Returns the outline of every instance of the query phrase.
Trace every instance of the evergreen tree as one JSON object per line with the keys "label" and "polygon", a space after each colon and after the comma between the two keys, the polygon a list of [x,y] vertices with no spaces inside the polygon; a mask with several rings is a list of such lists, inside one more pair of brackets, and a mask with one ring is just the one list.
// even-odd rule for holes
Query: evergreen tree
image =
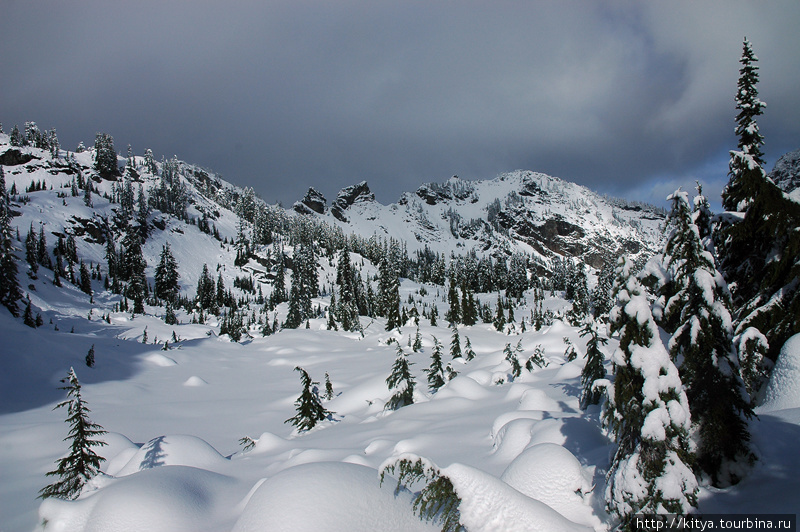
{"label": "evergreen tree", "polygon": [[132,313],[136,314],[144,314],[144,300],[147,295],[147,283],[145,275],[145,270],[147,265],[142,252],[141,245],[138,232],[132,231],[126,235],[126,244],[123,256],[123,269],[128,282],[125,292],[125,296],[133,301],[134,305]]}
{"label": "evergreen tree", "polygon": [[67,417],[66,421],[70,426],[69,434],[63,441],[70,441],[70,452],[67,456],[56,461],[57,468],[47,473],[47,476],[59,476],[58,481],[40,490],[39,498],[57,497],[71,499],[78,495],[85,484],[98,474],[100,465],[105,459],[97,454],[92,448],[106,446],[106,442],[96,439],[106,433],[100,425],[91,422],[88,416],[90,411],[82,397],[80,384],[74,371],[71,367],[67,377],[60,382],[68,384],[60,389],[67,391],[68,399],[56,405],[55,409],[67,407]]}
{"label": "evergreen tree", "polygon": [[91,280],[91,276],[84,262],[81,260],[79,272],[80,278],[80,289],[85,293],[91,296],[92,294]]}
{"label": "evergreen tree", "polygon": [[509,362],[511,366],[511,378],[518,378],[521,374],[522,368],[516,351],[512,349],[510,343],[506,343],[504,350],[505,359]]}
{"label": "evergreen tree", "polygon": [[37,253],[37,240],[35,231],[33,227],[33,223],[32,222],[25,240],[25,252],[26,260],[30,268],[29,276],[33,279],[37,278],[39,263]]}
{"label": "evergreen tree", "polygon": [[697,226],[693,223],[687,193],[678,190],[669,197],[674,202],[670,217],[675,228],[665,246],[666,266],[672,273],[673,296],[666,302],[665,321],[676,326],[669,343],[671,359],[678,365],[687,395],[698,437],[696,464],[698,472],[709,476],[714,486],[725,486],[739,481],[746,466],[756,459],[749,446],[750,437],[747,420],[753,415],[748,394],[741,379],[738,360],[733,344],[732,320],[727,285],[715,266],[714,257],[703,246]]}
{"label": "evergreen tree", "polygon": [[202,310],[214,310],[216,306],[215,282],[210,275],[207,264],[204,264],[199,278],[196,292],[197,296],[197,302]]}
{"label": "evergreen tree", "polygon": [[445,384],[444,375],[444,370],[442,364],[442,345],[435,336],[433,338],[434,344],[431,356],[431,363],[429,368],[425,372],[427,375],[427,380],[430,391],[434,392]]}
{"label": "evergreen tree", "polygon": [[387,259],[383,259],[380,264],[379,271],[379,282],[378,297],[379,315],[387,317],[386,331],[401,327],[399,284],[399,278],[395,269]]}
{"label": "evergreen tree", "polygon": [[455,281],[451,276],[450,280],[448,294],[448,300],[449,308],[445,316],[445,318],[451,326],[458,324],[461,319],[461,306],[458,291],[455,285]]}
{"label": "evergreen tree", "polygon": [[324,408],[317,388],[318,383],[312,381],[308,373],[302,368],[298,366],[294,369],[301,374],[301,382],[303,389],[301,394],[295,402],[296,410],[296,415],[286,420],[284,423],[289,423],[297,427],[299,432],[303,432],[309,430],[315,426],[320,422],[328,418],[334,414]]}
{"label": "evergreen tree", "polygon": [[328,373],[326,371],[325,376],[325,400],[329,400],[333,399],[334,395],[334,390]]}
{"label": "evergreen tree", "polygon": [[290,328],[294,329],[299,328],[303,321],[303,314],[301,308],[300,282],[295,282],[295,278],[300,276],[295,270],[292,275],[292,281],[289,298],[289,306],[286,320],[283,325],[284,328]]}
{"label": "evergreen tree", "polygon": [[36,328],[36,322],[32,312],[31,302],[28,298],[26,306],[23,313],[23,323],[28,326],[32,328]]}
{"label": "evergreen tree", "polygon": [[92,368],[95,366],[95,352],[94,345],[93,343],[87,354],[85,360],[87,367]]}
{"label": "evergreen tree", "polygon": [[24,145],[24,139],[16,123],[10,134],[10,146],[20,147]]}
{"label": "evergreen tree", "polygon": [[465,336],[465,342],[464,355],[466,361],[470,361],[476,357],[475,353],[471,345],[470,338]]}
{"label": "evergreen tree", "polygon": [[457,326],[455,323],[451,326],[453,331],[451,339],[450,350],[451,359],[462,358],[462,353],[460,339],[460,337]]}
{"label": "evergreen tree", "polygon": [[285,264],[283,250],[277,241],[275,241],[273,248],[275,259],[275,274],[272,285],[274,286],[270,296],[273,306],[279,304],[288,300],[285,284]]}
{"label": "evergreen tree", "polygon": [[504,313],[504,309],[500,295],[498,295],[497,302],[496,314],[494,319],[493,324],[496,330],[502,332],[505,326],[506,322]]}
{"label": "evergreen tree", "polygon": [[0,303],[8,309],[14,317],[19,316],[19,309],[17,303],[23,296],[17,278],[18,271],[14,251],[10,222],[10,202],[6,187],[4,171],[0,164]]}
{"label": "evergreen tree", "polygon": [[604,355],[600,349],[601,345],[605,345],[608,341],[606,338],[601,337],[596,322],[592,321],[587,321],[580,333],[581,337],[588,336],[587,345],[586,362],[582,371],[581,376],[582,393],[580,399],[580,407],[585,410],[591,405],[598,404],[602,397],[602,392],[594,387],[595,382],[605,378],[606,374],[604,366]]}
{"label": "evergreen tree", "polygon": [[95,152],[94,163],[96,171],[103,177],[114,177],[120,174],[117,164],[117,157],[113,142],[113,137],[105,133],[97,133],[95,143]]}
{"label": "evergreen tree", "polygon": [[408,360],[406,354],[403,350],[401,345],[397,342],[397,352],[395,361],[393,365],[391,374],[386,380],[389,390],[394,392],[386,404],[385,408],[391,410],[396,410],[401,407],[413,404],[413,394],[415,386],[415,380],[410,371],[411,364]]}
{"label": "evergreen tree", "polygon": [[465,283],[462,287],[461,312],[462,323],[467,326],[476,325],[478,318],[478,311],[474,295],[468,284]]}
{"label": "evergreen tree", "polygon": [[177,263],[167,242],[162,248],[162,252],[160,256],[159,263],[156,267],[155,271],[154,286],[155,296],[158,298],[168,302],[175,302],[180,288],[178,283],[179,275]]}
{"label": "evergreen tree", "polygon": [[[739,112],[736,117],[736,125],[735,132],[738,137],[738,151],[748,156],[747,160],[751,160],[756,166],[763,167],[764,163],[761,147],[765,142],[760,132],[755,118],[762,115],[766,104],[760,100],[756,86],[759,78],[758,73],[757,58],[753,52],[751,44],[746,38],[743,43],[743,50],[740,62],[742,66],[737,86],[736,101],[736,108]],[[747,207],[753,200],[755,193],[743,172],[742,159],[732,156],[730,170],[731,179],[723,192],[723,208],[728,211],[745,211]]]}
{"label": "evergreen tree", "polygon": [[417,324],[416,329],[414,340],[412,345],[412,349],[414,352],[418,352],[422,350],[422,342],[419,328],[419,324]]}
{"label": "evergreen tree", "polygon": [[692,461],[688,435],[691,424],[688,403],[678,372],[661,342],[644,290],[632,272],[632,264],[623,256],[618,264],[614,288],[616,303],[610,314],[612,330],[620,335],[619,348],[613,353],[614,382],[606,387],[608,399],[602,420],[618,445],[607,475],[605,496],[608,510],[620,520],[622,529],[633,529],[634,514],[644,513],[671,513],[684,515],[697,505],[697,482],[689,466]]}

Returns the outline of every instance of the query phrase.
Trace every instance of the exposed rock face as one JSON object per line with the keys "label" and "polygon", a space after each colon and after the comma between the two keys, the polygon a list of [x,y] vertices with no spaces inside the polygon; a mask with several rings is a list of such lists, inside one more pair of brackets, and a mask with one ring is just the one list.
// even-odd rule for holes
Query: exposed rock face
{"label": "exposed rock face", "polygon": [[310,215],[315,213],[320,214],[324,214],[327,204],[326,198],[318,191],[311,186],[302,200],[294,204],[293,208],[297,213]]}
{"label": "exposed rock face", "polygon": [[429,205],[434,205],[453,200],[465,200],[472,197],[474,189],[471,183],[460,179],[456,176],[454,176],[444,183],[428,183],[424,184],[417,189],[416,194],[419,198],[423,199]]}
{"label": "exposed rock face", "polygon": [[11,148],[0,154],[0,164],[7,166],[14,166],[28,163],[36,157],[28,153],[24,153],[17,149]]}
{"label": "exposed rock face", "polygon": [[375,201],[375,197],[367,185],[366,181],[341,189],[331,208],[331,214],[342,222],[348,222],[348,218],[345,211],[354,204],[364,202],[371,202]]}
{"label": "exposed rock face", "polygon": [[800,149],[798,149],[787,153],[780,157],[776,163],[773,169],[768,175],[773,181],[779,187],[786,193],[790,193],[800,187]]}

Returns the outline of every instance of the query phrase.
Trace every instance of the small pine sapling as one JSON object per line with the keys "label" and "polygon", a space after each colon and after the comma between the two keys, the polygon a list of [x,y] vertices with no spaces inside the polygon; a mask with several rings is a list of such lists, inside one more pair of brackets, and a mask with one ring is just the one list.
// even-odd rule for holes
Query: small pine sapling
{"label": "small pine sapling", "polygon": [[311,429],[319,422],[328,418],[335,413],[323,408],[317,387],[318,383],[312,381],[308,373],[302,368],[298,366],[295,370],[301,373],[301,381],[303,388],[301,394],[295,402],[297,414],[294,416],[284,421],[284,423],[289,423],[297,427],[299,432],[303,432]]}
{"label": "small pine sapling", "polygon": [[333,385],[332,384],[328,373],[326,371],[325,376],[325,394],[324,396],[327,401],[333,399],[334,395]]}
{"label": "small pine sapling", "polygon": [[96,439],[107,432],[99,425],[91,422],[88,416],[90,411],[81,395],[81,386],[75,373],[71,367],[68,376],[60,381],[68,385],[60,388],[67,391],[68,399],[57,404],[54,409],[66,407],[68,413],[66,421],[70,426],[69,435],[63,440],[71,442],[70,452],[67,456],[56,461],[57,466],[55,470],[46,473],[47,476],[59,476],[60,480],[40,490],[38,497],[43,499],[53,497],[72,499],[78,494],[86,483],[100,472],[100,463],[106,460],[94,452],[93,448],[107,445],[106,442]]}
{"label": "small pine sapling", "polygon": [[546,367],[550,363],[544,359],[544,349],[541,345],[537,345],[534,349],[533,353],[526,362],[526,369],[529,371],[533,371],[534,365],[540,368]]}
{"label": "small pine sapling", "polygon": [[577,359],[577,351],[575,347],[571,342],[569,337],[564,336],[563,340],[566,346],[565,353],[565,358],[567,362],[571,362]]}
{"label": "small pine sapling", "polygon": [[385,480],[387,472],[391,474],[398,474],[397,484],[395,488],[395,496],[402,487],[409,488],[419,482],[425,482],[425,487],[416,494],[413,500],[412,505],[414,512],[427,521],[438,520],[442,527],[442,532],[460,532],[464,530],[460,522],[459,506],[461,502],[449,478],[441,473],[439,469],[429,461],[421,459],[402,458],[381,468],[380,479],[381,486]]}
{"label": "small pine sapling", "polygon": [[476,355],[471,345],[470,338],[465,336],[464,356],[466,361],[470,361],[474,359]]}
{"label": "small pine sapling", "polygon": [[397,355],[390,376],[385,380],[390,390],[395,391],[386,404],[385,408],[389,410],[396,410],[401,407],[413,404],[413,394],[415,386],[415,381],[410,371],[410,364],[407,357],[400,344],[398,342],[397,347]]}
{"label": "small pine sapling", "polygon": [[243,453],[248,451],[255,447],[256,441],[249,436],[245,436],[239,439],[239,443],[242,447],[242,451]]}
{"label": "small pine sapling", "polygon": [[439,388],[445,384],[444,375],[444,370],[442,364],[442,345],[435,336],[434,338],[434,346],[431,355],[431,363],[429,369],[424,370],[427,375],[427,380],[430,392],[436,392]]}
{"label": "small pine sapling", "polygon": [[450,349],[451,359],[460,358],[462,357],[462,353],[460,341],[460,337],[458,331],[457,325],[454,322],[452,326],[453,331]]}
{"label": "small pine sapling", "polygon": [[517,354],[516,350],[512,350],[510,343],[506,343],[504,350],[505,358],[511,365],[511,374],[512,378],[516,378],[520,376],[522,370]]}
{"label": "small pine sapling", "polygon": [[599,403],[602,397],[602,392],[594,387],[595,382],[605,378],[606,374],[604,366],[604,361],[605,357],[599,347],[608,343],[608,339],[600,337],[596,323],[592,321],[587,321],[580,333],[581,337],[588,335],[586,361],[581,376],[582,391],[580,399],[580,407],[585,410],[588,406]]}

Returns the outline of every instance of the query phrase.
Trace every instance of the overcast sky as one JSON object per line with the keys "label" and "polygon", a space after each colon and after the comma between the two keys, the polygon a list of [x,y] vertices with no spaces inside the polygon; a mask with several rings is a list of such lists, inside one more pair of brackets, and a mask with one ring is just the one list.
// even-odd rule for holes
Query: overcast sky
{"label": "overcast sky", "polygon": [[41,129],[56,128],[62,146],[73,150],[80,140],[91,146],[97,132],[111,133],[121,154],[131,144],[136,155],[151,147],[158,158],[172,156],[210,168],[238,186],[252,186],[265,200],[290,205],[314,185],[331,201],[341,187],[366,179],[381,203],[395,202],[403,191],[414,190],[423,182],[444,180],[455,174],[467,179],[486,179],[517,168],[540,171],[615,195],[659,203],[679,184],[691,188],[699,178],[716,201],[726,180],[728,151],[734,147],[734,100],[743,36],[747,36],[760,60],[759,94],[768,106],[759,121],[769,170],[779,155],[800,145],[800,2],[671,1],[358,1],[155,1],[116,2],[3,0],[0,16],[0,121],[7,133],[14,125],[35,120]]}

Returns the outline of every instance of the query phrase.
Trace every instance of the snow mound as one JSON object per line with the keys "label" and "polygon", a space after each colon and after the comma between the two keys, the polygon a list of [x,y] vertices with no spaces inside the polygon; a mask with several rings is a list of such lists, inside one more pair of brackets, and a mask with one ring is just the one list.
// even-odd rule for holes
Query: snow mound
{"label": "snow mound", "polygon": [[789,338],[783,346],[773,369],[766,389],[764,401],[757,412],[767,412],[800,407],[800,333]]}
{"label": "snow mound", "polygon": [[490,395],[478,382],[468,376],[459,376],[448,382],[444,387],[439,389],[433,399],[441,399],[455,397],[460,397],[475,400],[482,400]]}
{"label": "snow mound", "polygon": [[168,367],[177,365],[177,362],[173,359],[169,357],[163,355],[159,353],[153,353],[143,358],[147,361],[155,365],[163,367]]}
{"label": "snow mound", "polygon": [[528,497],[494,476],[466,465],[457,463],[441,470],[442,474],[448,477],[461,501],[459,507],[461,523],[471,532],[573,532],[590,530],[568,519],[546,504]]}
{"label": "snow mound", "polygon": [[583,469],[580,463],[571,452],[559,445],[548,443],[542,443],[527,449],[511,462],[501,477],[502,480],[525,495],[542,502],[575,521],[590,526],[596,524],[591,512],[591,507],[585,504],[582,494],[590,493],[592,489],[590,478]]}
{"label": "snow mound", "polygon": [[196,376],[192,376],[187,379],[183,384],[184,386],[191,387],[195,387],[204,386],[209,383],[200,377]]}
{"label": "snow mound", "polygon": [[525,390],[519,401],[519,410],[546,411],[557,411],[561,409],[558,402],[547,396],[545,391],[538,388],[530,388],[532,389]]}
{"label": "snow mound", "polygon": [[147,470],[113,481],[104,488],[73,501],[46,499],[39,508],[40,522],[47,522],[46,530],[55,530],[65,532],[99,532],[145,530],[149,532],[200,531],[229,526],[235,517],[231,510],[246,492],[234,479],[223,475],[189,467],[174,466]]}
{"label": "snow mound", "polygon": [[225,467],[228,460],[204,440],[191,435],[168,435],[155,438],[144,444],[118,472],[116,476],[127,476],[142,470],[175,465],[189,466],[214,471]]}
{"label": "snow mound", "polygon": [[404,491],[394,494],[395,482],[388,477],[381,487],[376,469],[353,464],[336,462],[321,462],[298,466],[282,471],[259,486],[250,498],[234,528],[234,532],[259,532],[268,530],[272,532],[371,532],[375,530],[405,532],[439,530],[435,526],[420,520],[413,512],[411,506],[411,493]]}

